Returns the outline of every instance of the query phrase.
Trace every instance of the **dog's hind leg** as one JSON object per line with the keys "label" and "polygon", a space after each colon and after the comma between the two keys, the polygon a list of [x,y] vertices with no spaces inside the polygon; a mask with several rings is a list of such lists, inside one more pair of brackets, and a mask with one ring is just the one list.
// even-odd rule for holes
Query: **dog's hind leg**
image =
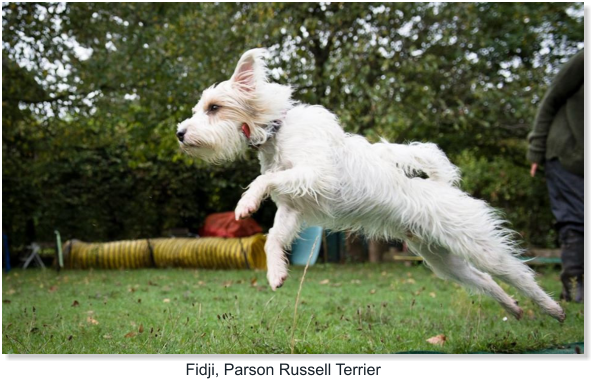
{"label": "dog's hind leg", "polygon": [[274,290],[282,286],[288,274],[287,269],[287,260],[285,254],[285,249],[289,247],[299,231],[301,226],[298,212],[295,211],[284,205],[278,205],[278,209],[276,213],[273,226],[269,231],[265,247],[267,259],[267,276],[270,287]]}
{"label": "dog's hind leg", "polygon": [[516,252],[507,238],[496,238],[487,233],[486,235],[470,238],[459,237],[455,238],[449,235],[444,235],[442,245],[449,246],[453,253],[464,259],[479,270],[498,278],[518,289],[522,294],[530,298],[548,314],[561,322],[566,318],[563,310],[535,281],[533,271],[514,254]]}
{"label": "dog's hind leg", "polygon": [[436,245],[427,245],[420,241],[412,240],[408,240],[408,246],[416,253],[422,257],[435,274],[441,278],[452,280],[472,290],[489,295],[493,298],[507,311],[519,320],[523,313],[522,309],[518,306],[517,302],[513,299],[487,274],[478,270],[462,258],[453,254],[443,247]]}
{"label": "dog's hind leg", "polygon": [[429,191],[435,198],[435,202],[430,206],[415,221],[422,225],[412,229],[421,231],[422,237],[418,237],[446,247],[454,254],[463,259],[482,272],[487,273],[508,283],[516,288],[524,295],[529,297],[548,314],[561,322],[566,318],[563,310],[548,294],[544,292],[536,282],[532,270],[517,257],[523,250],[518,247],[514,233],[505,227],[504,222],[495,210],[482,201],[470,197],[450,187],[445,187],[436,192]]}
{"label": "dog's hind leg", "polygon": [[528,266],[515,256],[509,255],[504,255],[496,262],[491,262],[484,259],[472,262],[476,267],[493,275],[519,290],[521,293],[530,298],[548,314],[561,322],[565,320],[565,313],[558,303],[554,300],[536,283],[533,272]]}

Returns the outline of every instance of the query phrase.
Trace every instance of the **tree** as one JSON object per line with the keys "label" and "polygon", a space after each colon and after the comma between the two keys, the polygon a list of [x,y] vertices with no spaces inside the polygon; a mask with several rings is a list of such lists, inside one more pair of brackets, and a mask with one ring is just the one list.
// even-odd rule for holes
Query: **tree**
{"label": "tree", "polygon": [[[347,131],[362,133],[374,142],[380,134],[395,142],[418,140],[437,142],[462,169],[465,189],[505,210],[515,226],[533,243],[549,244],[552,221],[538,225],[534,218],[552,220],[547,209],[544,183],[526,181],[525,138],[541,95],[560,64],[583,46],[583,4],[490,3],[408,4],[335,3],[167,4],[111,3],[11,3],[3,5],[3,226],[19,244],[33,238],[50,239],[55,227],[69,236],[92,240],[156,236],[172,226],[187,225],[195,229],[208,212],[232,209],[242,190],[258,172],[253,152],[239,163],[210,168],[181,154],[174,136],[175,124],[188,117],[202,90],[212,83],[228,79],[241,52],[260,45],[270,48],[273,80],[294,85],[298,100],[325,105],[337,113]],[[269,202],[257,216],[266,225],[272,221],[273,207]]]}

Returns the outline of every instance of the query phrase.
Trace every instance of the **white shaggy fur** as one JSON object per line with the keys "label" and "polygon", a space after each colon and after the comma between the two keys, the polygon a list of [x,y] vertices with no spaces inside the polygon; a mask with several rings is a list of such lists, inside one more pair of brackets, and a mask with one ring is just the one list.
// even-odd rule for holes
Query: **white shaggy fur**
{"label": "white shaggy fur", "polygon": [[[359,231],[374,238],[407,240],[410,248],[422,257],[437,275],[493,297],[508,311],[518,318],[523,314],[517,303],[492,279],[492,275],[508,283],[530,298],[547,313],[562,322],[565,317],[563,310],[535,282],[532,271],[516,257],[521,251],[503,220],[485,202],[472,198],[458,188],[459,171],[436,145],[420,143],[406,145],[392,144],[385,141],[371,145],[364,137],[345,133],[334,114],[322,107],[299,104],[292,100],[290,87],[268,82],[262,49],[253,49],[242,56],[231,79],[205,90],[191,117],[179,124],[177,133],[182,150],[210,161],[230,160],[238,156],[249,144],[260,145],[258,154],[262,173],[250,185],[236,207],[236,218],[244,218],[256,211],[264,198],[270,195],[278,207],[273,227],[269,233],[266,245],[269,284],[274,290],[282,285],[288,274],[284,251],[291,243],[303,225],[318,225],[333,230]],[[269,136],[267,125],[276,120],[283,122],[275,136]],[[250,130],[250,141],[242,130],[244,123]]]}

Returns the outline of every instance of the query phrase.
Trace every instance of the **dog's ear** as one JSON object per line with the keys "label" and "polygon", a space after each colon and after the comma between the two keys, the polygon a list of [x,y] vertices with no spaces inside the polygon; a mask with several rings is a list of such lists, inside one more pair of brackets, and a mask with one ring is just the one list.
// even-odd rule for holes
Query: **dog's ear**
{"label": "dog's ear", "polygon": [[244,53],[237,64],[235,71],[231,79],[232,84],[236,86],[241,90],[247,92],[253,92],[259,82],[266,82],[267,80],[266,66],[262,57],[266,54],[266,49],[259,48],[250,50]]}

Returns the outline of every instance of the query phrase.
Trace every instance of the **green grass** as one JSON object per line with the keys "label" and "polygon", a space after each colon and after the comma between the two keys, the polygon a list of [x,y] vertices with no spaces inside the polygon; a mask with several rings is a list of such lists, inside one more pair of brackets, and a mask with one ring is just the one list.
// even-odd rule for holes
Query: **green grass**
{"label": "green grass", "polygon": [[[294,267],[285,286],[274,293],[266,286],[265,272],[189,270],[79,271],[15,270],[3,275],[2,349],[4,354],[29,353],[290,353],[295,300],[302,272],[301,267]],[[417,350],[430,350],[453,353],[478,352],[518,352],[540,349],[584,340],[584,305],[564,303],[568,318],[563,325],[543,314],[525,298],[516,297],[525,311],[524,319],[516,322],[492,300],[484,296],[472,295],[457,285],[437,278],[424,266],[406,267],[400,264],[360,265],[315,265],[309,269],[302,291],[295,334],[296,353],[388,353]],[[537,277],[547,291],[558,293],[560,285],[556,271],[548,270]],[[426,339],[442,333],[448,338],[443,346],[429,344]],[[510,287],[504,286],[511,293],[515,293]]]}

